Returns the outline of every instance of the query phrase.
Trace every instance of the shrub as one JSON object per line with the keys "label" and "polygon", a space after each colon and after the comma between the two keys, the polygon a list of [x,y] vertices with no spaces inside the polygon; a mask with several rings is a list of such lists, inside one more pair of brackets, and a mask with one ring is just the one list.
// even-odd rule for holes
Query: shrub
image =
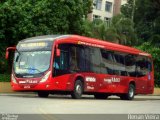
{"label": "shrub", "polygon": [[0,74],[0,82],[10,82],[10,74]]}

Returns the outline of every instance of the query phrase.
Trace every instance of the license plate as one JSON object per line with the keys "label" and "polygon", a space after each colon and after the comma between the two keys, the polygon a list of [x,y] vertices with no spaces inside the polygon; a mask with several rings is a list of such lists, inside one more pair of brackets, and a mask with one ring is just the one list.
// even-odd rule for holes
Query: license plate
{"label": "license plate", "polygon": [[28,85],[24,86],[25,89],[29,89],[30,87],[31,86]]}

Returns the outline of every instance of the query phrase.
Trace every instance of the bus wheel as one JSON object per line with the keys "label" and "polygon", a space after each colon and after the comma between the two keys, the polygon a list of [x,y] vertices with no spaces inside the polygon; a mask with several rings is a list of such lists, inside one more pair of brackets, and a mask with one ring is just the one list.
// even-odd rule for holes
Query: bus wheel
{"label": "bus wheel", "polygon": [[123,94],[119,97],[123,100],[133,100],[134,99],[135,91],[135,87],[132,83],[131,85],[130,83],[128,93],[124,94]]}
{"label": "bus wheel", "polygon": [[49,92],[45,91],[38,91],[38,96],[42,98],[47,98],[49,96]]}
{"label": "bus wheel", "polygon": [[93,96],[97,99],[107,99],[108,97],[108,95],[104,93],[98,93]]}
{"label": "bus wheel", "polygon": [[83,91],[83,85],[81,81],[80,80],[76,80],[73,92],[71,94],[72,98],[75,99],[80,99],[82,95]]}

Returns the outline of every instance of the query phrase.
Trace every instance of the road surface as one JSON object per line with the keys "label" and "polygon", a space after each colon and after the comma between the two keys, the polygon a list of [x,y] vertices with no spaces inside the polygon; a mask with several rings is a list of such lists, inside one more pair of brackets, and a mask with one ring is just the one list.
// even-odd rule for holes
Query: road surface
{"label": "road surface", "polygon": [[[10,94],[0,94],[0,113],[3,114],[44,114],[48,116],[47,114],[160,114],[160,96],[135,96],[135,100],[131,101],[120,100],[120,98],[115,96],[112,96],[105,100],[98,100],[93,98],[93,96],[83,96],[83,98],[78,100],[72,99],[68,94],[67,96],[63,95],[51,95],[47,98],[40,98],[36,95],[38,94],[31,93],[33,94],[23,93],[14,93]],[[47,120],[51,118],[49,116]]]}

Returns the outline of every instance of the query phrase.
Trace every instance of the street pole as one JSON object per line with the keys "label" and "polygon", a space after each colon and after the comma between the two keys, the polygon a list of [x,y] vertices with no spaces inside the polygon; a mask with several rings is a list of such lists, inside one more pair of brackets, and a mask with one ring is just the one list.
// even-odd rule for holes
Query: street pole
{"label": "street pole", "polygon": [[135,8],[135,0],[133,0],[133,6],[131,19],[133,23],[134,22],[134,18]]}

